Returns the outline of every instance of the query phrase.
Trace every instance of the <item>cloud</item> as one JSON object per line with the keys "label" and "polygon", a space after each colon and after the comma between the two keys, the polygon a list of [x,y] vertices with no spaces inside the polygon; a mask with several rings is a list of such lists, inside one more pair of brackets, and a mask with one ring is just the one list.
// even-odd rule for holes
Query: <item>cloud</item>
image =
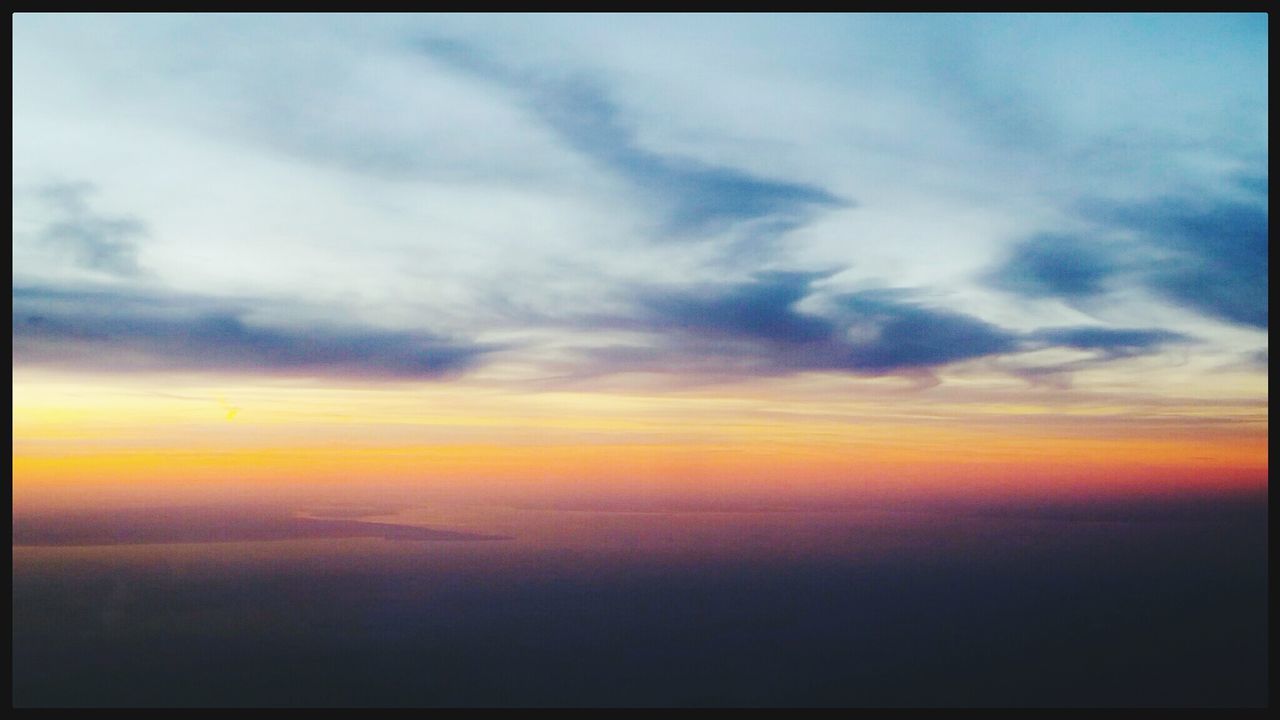
{"label": "cloud", "polygon": [[885,291],[869,291],[841,296],[838,300],[847,320],[863,339],[848,340],[848,369],[876,372],[884,372],[908,368],[929,368],[960,361],[1012,352],[1018,349],[1017,335],[974,317],[955,312],[925,307],[898,299],[901,294]]}
{"label": "cloud", "polygon": [[1047,328],[1031,333],[1028,337],[1034,341],[1040,341],[1049,346],[1098,351],[1106,358],[1111,359],[1147,354],[1168,344],[1189,342],[1193,339],[1181,333],[1157,329],[1123,329],[1089,326]]}
{"label": "cloud", "polygon": [[986,357],[1019,353],[1050,345],[1104,348],[1115,358],[1137,354],[1182,337],[1161,331],[1065,329],[1023,335],[959,312],[922,305],[901,290],[872,290],[829,297],[827,316],[800,311],[796,306],[810,295],[811,285],[828,273],[774,272],[758,274],[746,282],[679,290],[651,288],[639,294],[640,314],[610,327],[648,333],[656,344],[648,346],[618,346],[590,351],[590,357],[617,370],[647,369],[668,372],[774,375],[810,371],[831,371],[867,375],[926,373],[946,365]]}
{"label": "cloud", "polygon": [[765,272],[743,282],[675,289],[650,287],[636,293],[638,313],[625,319],[595,317],[588,322],[595,328],[645,333],[649,345],[615,345],[584,352],[603,372],[646,371],[718,376],[783,375],[807,371],[836,372],[870,376],[899,374],[919,378],[947,365],[989,357],[1010,356],[1051,348],[1093,351],[1094,357],[1046,368],[1009,365],[1006,371],[1023,378],[1057,375],[1100,363],[1155,353],[1172,344],[1193,342],[1190,336],[1162,329],[1097,326],[1050,327],[1028,332],[1011,331],[967,314],[921,304],[906,290],[882,289],[831,295],[812,305],[825,307],[824,315],[798,308],[813,294],[812,285],[832,273],[798,272]]}
{"label": "cloud", "polygon": [[493,348],[421,332],[397,331],[309,322],[284,326],[263,324],[248,319],[249,308],[246,302],[172,293],[83,289],[64,289],[30,286],[13,289],[13,357],[15,364],[31,364],[110,372],[179,370],[403,380],[440,378],[472,368],[482,354]]}
{"label": "cloud", "polygon": [[434,60],[523,92],[530,110],[571,148],[629,181],[646,199],[662,207],[665,219],[662,230],[665,235],[699,235],[721,231],[742,222],[769,220],[757,229],[770,238],[805,222],[815,210],[849,205],[848,201],[814,185],[759,177],[737,169],[654,152],[641,147],[618,107],[598,82],[580,76],[552,78],[532,72],[516,71],[498,64],[469,46],[449,40],[426,39],[416,46]]}
{"label": "cloud", "polygon": [[[577,377],[637,370],[698,377],[785,375],[809,371],[923,377],[950,364],[1053,347],[1095,351],[1096,357],[1047,368],[1014,368],[1009,372],[1024,377],[1058,374],[1103,362],[1157,352],[1168,344],[1192,341],[1188,336],[1166,330],[1099,327],[1046,328],[1029,333],[1011,331],[966,314],[921,304],[903,290],[871,290],[826,297],[826,315],[799,309],[812,294],[812,284],[831,273],[765,271],[744,282],[680,288],[647,288],[636,291],[630,314],[580,318],[577,330],[639,332],[646,344],[615,343],[582,351],[571,373]],[[13,362],[107,373],[170,370],[387,380],[439,379],[455,376],[471,368],[496,347],[419,331],[398,331],[295,319],[267,322],[252,312],[261,302],[157,291],[23,286],[13,290]]]}
{"label": "cloud", "polygon": [[35,241],[66,257],[78,267],[117,276],[130,277],[141,275],[142,271],[138,264],[136,240],[147,235],[147,227],[141,220],[131,216],[112,216],[95,212],[90,206],[88,199],[95,189],[93,185],[86,183],[67,183],[43,186],[37,193],[53,216],[35,235]]}
{"label": "cloud", "polygon": [[1166,198],[1154,202],[1134,205],[1098,204],[1093,209],[1101,219],[1138,233],[1149,244],[1169,251],[1172,256],[1156,265],[1147,276],[1149,286],[1174,302],[1207,315],[1231,322],[1264,329],[1268,326],[1268,213],[1265,205],[1236,202],[1198,202]]}
{"label": "cloud", "polygon": [[1081,204],[1080,214],[1095,225],[1097,234],[1116,238],[1108,244],[1071,235],[1039,234],[1015,244],[1010,256],[983,277],[988,285],[1028,298],[1056,297],[1070,302],[1104,296],[1116,285],[1138,283],[1169,302],[1227,322],[1263,329],[1268,328],[1268,214],[1265,205],[1231,200],[1165,198],[1147,202],[1125,203],[1095,200]]}
{"label": "cloud", "polygon": [[1073,299],[1092,296],[1106,291],[1106,281],[1118,271],[1115,260],[1105,249],[1076,236],[1044,233],[1034,236],[1016,245],[1006,260],[987,275],[986,280],[994,287],[1027,297],[1055,297]]}
{"label": "cloud", "polygon": [[[86,366],[231,366],[294,373],[435,375],[487,358],[486,348],[439,335],[520,338],[521,350],[505,355],[528,377],[619,367],[766,374],[812,371],[868,374],[926,372],[955,363],[1011,356],[965,368],[976,372],[1056,356],[1118,360],[1173,344],[1110,336],[1081,349],[1081,336],[1036,334],[1035,328],[1080,322],[1051,298],[1094,314],[1112,331],[1191,331],[1207,343],[1196,350],[1233,359],[1261,344],[1195,315],[1266,327],[1266,167],[1265,16],[1239,39],[1213,19],[822,18],[615,22],[586,18],[447,18],[136,20],[95,17],[26,18],[15,38],[15,180],[30,188],[52,178],[84,178],[100,186],[25,197],[14,227],[17,284],[139,280],[139,272],[192,296],[139,291],[137,303],[119,292],[55,310],[14,295],[44,327],[16,326],[19,357]],[[842,296],[820,275],[759,272],[767,268],[842,267],[841,287],[910,286],[919,294],[868,292]],[[600,358],[565,369],[565,350],[593,331]],[[297,299],[290,309],[214,298],[217,294]],[[972,287],[975,271],[990,267],[987,283],[1011,293],[1000,298]],[[999,258],[983,254],[1013,230],[1023,241]],[[173,167],[200,168],[201,183],[173,184]],[[1080,205],[1082,197],[1138,198],[1123,203]],[[1053,346],[1074,351],[1017,357]],[[323,317],[301,320],[302,302]]]}
{"label": "cloud", "polygon": [[818,273],[758,273],[751,282],[723,287],[672,293],[654,293],[642,299],[647,321],[652,328],[716,337],[743,339],[773,344],[792,345],[829,341],[834,331],[832,324],[826,319],[797,312],[793,306],[807,295],[810,283],[825,275]]}
{"label": "cloud", "polygon": [[1044,365],[1012,364],[1010,373],[1033,384],[1065,390],[1071,386],[1071,373],[1090,369],[1111,361],[1154,354],[1171,345],[1183,345],[1196,342],[1196,338],[1181,333],[1155,328],[1117,328],[1098,326],[1071,326],[1041,329],[1024,335],[1024,349],[1029,351],[1058,348],[1092,352],[1092,356]]}

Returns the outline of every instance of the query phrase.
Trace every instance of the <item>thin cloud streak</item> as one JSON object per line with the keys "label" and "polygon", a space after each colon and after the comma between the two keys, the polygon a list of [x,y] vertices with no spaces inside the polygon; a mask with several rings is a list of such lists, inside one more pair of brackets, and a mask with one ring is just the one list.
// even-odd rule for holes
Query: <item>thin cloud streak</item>
{"label": "thin cloud streak", "polygon": [[809,184],[761,178],[737,169],[649,151],[641,146],[616,105],[599,82],[581,77],[553,77],[508,69],[463,43],[440,39],[424,39],[415,45],[431,59],[523,93],[530,111],[570,147],[631,182],[646,197],[664,208],[663,237],[700,236],[728,229],[737,224],[768,219],[758,232],[772,238],[802,224],[817,210],[844,207],[852,204],[821,188]]}
{"label": "thin cloud streak", "polygon": [[905,290],[884,289],[838,294],[827,297],[827,315],[804,311],[797,307],[813,293],[812,285],[831,273],[769,272],[757,274],[749,281],[690,288],[649,288],[637,291],[638,314],[625,318],[595,317],[585,321],[590,327],[645,333],[651,344],[590,349],[582,352],[596,372],[650,371],[721,375],[783,375],[811,371],[848,373],[856,375],[927,374],[951,364],[1054,348],[1096,351],[1089,365],[1155,353],[1170,345],[1194,342],[1189,335],[1161,329],[1094,326],[1049,327],[1029,332],[1009,330],[964,313],[924,305]]}
{"label": "thin cloud streak", "polygon": [[17,287],[13,291],[13,356],[15,364],[29,364],[101,372],[138,372],[174,370],[397,380],[425,380],[453,376],[474,366],[493,347],[450,339],[423,332],[396,331],[309,322],[277,327],[252,320],[247,303],[167,292],[145,294],[107,289],[87,290]]}

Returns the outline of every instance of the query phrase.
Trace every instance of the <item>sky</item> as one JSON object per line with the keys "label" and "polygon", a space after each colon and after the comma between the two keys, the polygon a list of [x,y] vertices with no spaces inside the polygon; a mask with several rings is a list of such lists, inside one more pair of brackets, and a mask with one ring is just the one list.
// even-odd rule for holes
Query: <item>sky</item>
{"label": "sky", "polygon": [[15,509],[221,498],[500,497],[562,502],[919,502],[1265,490],[1268,470],[1267,15],[232,16],[17,14],[13,22],[13,432]]}

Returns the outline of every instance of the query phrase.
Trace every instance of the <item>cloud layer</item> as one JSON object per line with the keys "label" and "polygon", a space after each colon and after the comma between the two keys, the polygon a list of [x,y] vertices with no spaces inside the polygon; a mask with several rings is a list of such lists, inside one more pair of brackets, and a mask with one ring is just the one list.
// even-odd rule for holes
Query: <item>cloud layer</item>
{"label": "cloud layer", "polygon": [[1094,352],[1090,364],[1159,352],[1165,346],[1192,342],[1191,336],[1155,328],[1119,328],[1103,326],[1063,326],[1020,332],[1000,327],[973,316],[924,304],[907,291],[886,289],[830,294],[824,299],[825,313],[800,309],[807,299],[820,297],[813,283],[830,277],[831,273],[767,272],[740,283],[725,283],[695,288],[648,288],[637,291],[638,314],[624,318],[592,318],[588,326],[645,333],[647,345],[591,350],[587,354],[606,370],[641,370],[722,375],[780,375],[816,371],[874,375],[928,373],[951,364],[1054,348]]}
{"label": "cloud layer", "polygon": [[90,371],[132,371],[181,370],[381,379],[432,379],[457,373],[474,365],[488,348],[420,332],[399,332],[333,324],[297,324],[274,326],[251,321],[244,303],[165,292],[144,294],[106,289],[86,290],[15,287],[13,291],[13,354],[15,362],[67,367]]}
{"label": "cloud layer", "polygon": [[1261,329],[1268,328],[1268,212],[1260,202],[1210,201],[1202,199],[1164,198],[1149,202],[1129,203],[1095,201],[1085,204],[1082,214],[1096,225],[1096,233],[1107,241],[1062,234],[1038,234],[1014,246],[1010,256],[987,277],[994,287],[1030,298],[1054,297],[1072,301],[1095,299],[1125,285],[1141,285],[1167,301],[1220,320]]}
{"label": "cloud layer", "polygon": [[598,82],[580,76],[554,77],[511,69],[498,64],[475,49],[456,41],[426,39],[415,44],[429,57],[516,92],[534,117],[551,129],[569,147],[631,183],[647,201],[660,207],[664,220],[659,228],[660,237],[699,236],[748,221],[769,220],[763,227],[774,234],[802,224],[815,210],[850,204],[825,190],[808,184],[759,177],[737,169],[659,153],[643,148],[622,116],[621,111]]}
{"label": "cloud layer", "polygon": [[1268,323],[1266,16],[897,16],[675,18],[508,17],[18,17],[14,33],[14,363],[107,371],[152,368],[397,379],[449,379],[499,359],[526,378],[553,372],[589,377],[635,369],[695,377],[823,372],[864,376],[966,372],[1062,372],[1165,358],[1169,371],[1188,357],[1200,373],[1266,354]]}

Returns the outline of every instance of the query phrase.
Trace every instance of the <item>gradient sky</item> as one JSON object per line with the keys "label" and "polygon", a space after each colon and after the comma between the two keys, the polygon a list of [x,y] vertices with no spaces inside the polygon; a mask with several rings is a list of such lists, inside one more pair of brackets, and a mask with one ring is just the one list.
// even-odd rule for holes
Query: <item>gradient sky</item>
{"label": "gradient sky", "polygon": [[1267,16],[1261,15],[927,16],[15,16],[13,28],[13,390],[15,507],[203,497],[427,492],[646,498],[1000,497],[1266,488],[1268,412]]}

